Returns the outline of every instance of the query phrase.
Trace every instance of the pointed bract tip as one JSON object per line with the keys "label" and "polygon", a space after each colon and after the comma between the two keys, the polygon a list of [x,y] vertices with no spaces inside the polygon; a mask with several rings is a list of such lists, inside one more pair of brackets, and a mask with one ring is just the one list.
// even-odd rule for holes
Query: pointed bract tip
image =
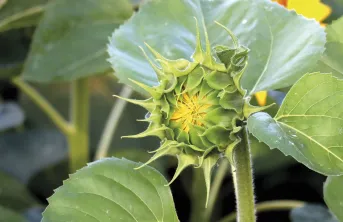
{"label": "pointed bract tip", "polygon": [[149,63],[150,65],[156,73],[158,77],[160,77],[164,75],[163,71],[155,64],[153,62],[148,56],[143,48],[144,47],[139,46],[139,47],[143,53],[144,56]]}
{"label": "pointed bract tip", "polygon": [[146,166],[148,164],[145,163],[135,168],[134,169],[134,170],[138,170]]}
{"label": "pointed bract tip", "polygon": [[128,80],[135,84],[143,89],[152,96],[154,97],[157,96],[157,93],[153,88],[142,83],[137,81],[130,78],[128,78]]}
{"label": "pointed bract tip", "polygon": [[196,17],[192,17],[195,19],[196,27],[196,47],[194,52],[192,56],[192,57],[195,62],[202,63],[204,59],[204,53],[201,44],[200,32],[199,27],[198,21]]}
{"label": "pointed bract tip", "polygon": [[204,57],[204,62],[205,66],[206,64],[212,66],[214,62],[214,60],[212,56],[211,49],[211,45],[210,43],[208,34],[206,26],[204,19],[202,19],[202,24],[205,36],[205,45],[206,43],[205,49],[206,49]]}
{"label": "pointed bract tip", "polygon": [[150,46],[148,43],[144,42],[144,43],[150,51],[156,58],[157,59],[162,60],[166,60],[163,56]]}
{"label": "pointed bract tip", "polygon": [[230,30],[225,26],[217,21],[214,21],[215,23],[226,30],[230,36],[232,40],[235,47],[236,48],[240,47],[239,46],[237,37],[235,36],[231,30]]}

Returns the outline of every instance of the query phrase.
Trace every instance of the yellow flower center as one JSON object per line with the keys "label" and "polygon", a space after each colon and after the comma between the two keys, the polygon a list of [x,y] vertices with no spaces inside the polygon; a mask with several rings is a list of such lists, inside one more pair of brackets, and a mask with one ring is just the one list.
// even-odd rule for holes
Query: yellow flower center
{"label": "yellow flower center", "polygon": [[177,101],[176,109],[172,115],[170,120],[181,123],[182,127],[182,130],[188,133],[190,129],[190,125],[194,125],[201,126],[203,125],[202,120],[206,114],[206,110],[212,105],[208,104],[203,104],[204,98],[200,99],[198,95],[195,95],[191,97],[186,93],[184,93],[182,97]]}

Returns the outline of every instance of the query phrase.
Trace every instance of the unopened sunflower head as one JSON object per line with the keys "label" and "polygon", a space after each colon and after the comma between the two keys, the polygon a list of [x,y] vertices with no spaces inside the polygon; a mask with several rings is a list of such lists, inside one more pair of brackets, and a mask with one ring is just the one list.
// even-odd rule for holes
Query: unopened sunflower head
{"label": "unopened sunflower head", "polygon": [[126,137],[137,138],[149,136],[158,136],[161,140],[161,145],[154,153],[151,159],[141,167],[165,155],[177,156],[178,164],[175,174],[170,183],[174,181],[185,167],[192,165],[203,169],[208,195],[210,187],[211,170],[221,156],[226,156],[232,162],[232,151],[240,142],[240,132],[243,126],[245,118],[254,112],[265,108],[249,106],[249,98],[244,98],[245,92],[240,85],[240,79],[247,65],[248,49],[239,45],[237,38],[221,24],[216,23],[227,31],[233,42],[234,47],[216,46],[213,55],[205,26],[204,28],[206,43],[205,52],[201,44],[199,28],[197,24],[197,39],[195,51],[190,61],[184,59],[172,60],[165,58],[147,44],[145,45],[155,57],[159,65],[150,60],[142,48],[142,50],[158,77],[160,84],[154,87],[149,87],[139,82],[133,81],[139,86],[146,90],[152,97],[144,101],[125,99],[128,101],[146,108],[149,113],[144,121],[150,122],[147,130],[137,135]]}

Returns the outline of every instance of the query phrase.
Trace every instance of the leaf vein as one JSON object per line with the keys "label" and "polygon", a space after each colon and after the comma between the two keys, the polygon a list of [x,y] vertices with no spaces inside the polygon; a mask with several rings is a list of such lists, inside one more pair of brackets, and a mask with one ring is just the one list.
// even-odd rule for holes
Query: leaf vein
{"label": "leaf vein", "polygon": [[132,190],[130,188],[126,187],[117,181],[113,178],[108,177],[104,175],[98,174],[93,174],[95,175],[104,177],[111,180],[116,183],[123,187],[131,192],[143,203],[144,203],[144,204],[149,210],[156,219],[158,221],[157,217],[156,216],[152,210],[151,208],[150,210],[150,208],[146,202],[139,197],[139,195]]}
{"label": "leaf vein", "polygon": [[292,129],[300,134],[304,136],[310,140],[310,142],[312,142],[316,144],[321,147],[333,156],[341,162],[343,162],[343,159],[342,159],[338,156],[323,145],[317,141],[315,140],[305,133],[297,129],[282,122],[277,122],[279,123],[291,129]]}

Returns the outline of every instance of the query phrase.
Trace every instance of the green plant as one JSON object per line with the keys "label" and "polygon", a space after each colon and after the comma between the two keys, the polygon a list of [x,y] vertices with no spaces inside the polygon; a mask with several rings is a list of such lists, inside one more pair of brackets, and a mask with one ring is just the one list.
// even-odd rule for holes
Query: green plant
{"label": "green plant", "polygon": [[[177,0],[149,1],[139,6],[139,11],[114,32],[108,44],[109,64],[104,46],[110,33],[132,14],[132,5],[125,1],[102,0],[98,1],[73,1],[60,0],[49,2],[45,11],[42,0],[19,16],[11,17],[0,24],[0,32],[15,27],[25,27],[40,22],[34,34],[30,52],[19,77],[17,65],[9,75],[13,83],[32,99],[45,112],[68,139],[69,147],[70,178],[48,199],[49,205],[43,214],[43,221],[179,221],[169,186],[189,166],[194,166],[191,184],[186,184],[186,190],[192,198],[192,210],[191,221],[211,221],[221,183],[230,167],[233,178],[237,207],[237,211],[219,220],[251,222],[256,221],[256,212],[295,209],[291,215],[292,221],[306,221],[314,210],[319,213],[318,221],[343,221],[342,214],[343,136],[343,70],[339,59],[343,54],[343,34],[341,30],[343,18],[326,27],[327,39],[324,30],[316,21],[307,19],[268,0],[213,0]],[[316,172],[329,177],[324,186],[324,200],[331,211],[296,200],[275,200],[255,204],[252,155],[265,147],[276,148]],[[129,138],[156,136],[160,139],[160,147],[153,151],[152,158],[143,164],[117,158],[106,158],[111,138],[125,106],[125,101],[141,106],[149,112],[142,121],[149,124],[147,130]],[[110,63],[115,71],[115,76],[125,85],[114,107],[96,152],[96,161],[83,168],[89,160],[89,95],[88,83],[90,76],[110,72]],[[26,81],[48,82],[63,81],[72,82],[70,123]],[[287,94],[280,107],[274,104],[263,107],[253,106],[253,95],[261,91],[285,89]],[[169,182],[158,171],[147,165],[165,155],[177,157],[178,163],[175,173]],[[24,219],[5,207],[0,207],[2,214],[19,221]],[[144,100],[130,99],[133,89],[145,96]],[[70,58],[62,52],[70,48],[74,52]],[[61,59],[56,60],[56,54],[60,55]],[[215,174],[213,169],[218,164]]]}

